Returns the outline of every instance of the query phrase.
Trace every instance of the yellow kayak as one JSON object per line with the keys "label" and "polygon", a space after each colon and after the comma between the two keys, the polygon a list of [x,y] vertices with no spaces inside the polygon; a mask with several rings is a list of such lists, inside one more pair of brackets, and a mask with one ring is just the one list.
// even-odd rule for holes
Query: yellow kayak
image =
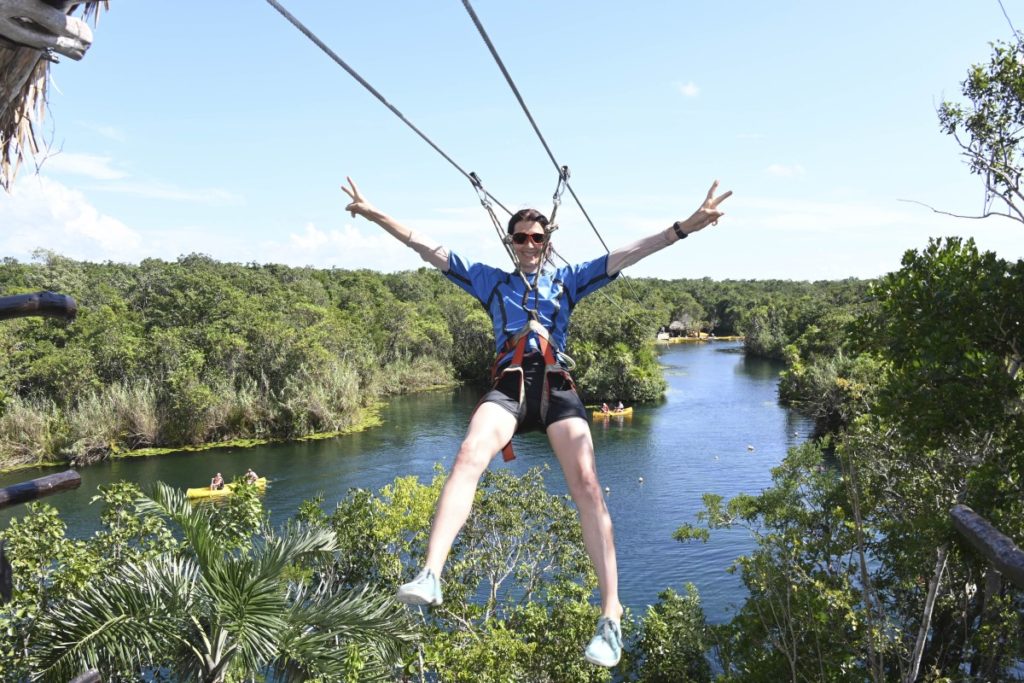
{"label": "yellow kayak", "polygon": [[604,412],[600,410],[594,410],[592,415],[596,418],[615,417],[631,417],[633,413],[633,407],[631,406],[619,411]]}
{"label": "yellow kayak", "polygon": [[[186,490],[186,497],[191,499],[194,498],[209,498],[226,496],[233,493],[233,489],[237,482],[233,482],[225,485],[223,488],[215,490],[210,489],[209,486],[196,488],[190,488]],[[253,484],[261,490],[266,488],[267,480],[265,477],[260,477]]]}

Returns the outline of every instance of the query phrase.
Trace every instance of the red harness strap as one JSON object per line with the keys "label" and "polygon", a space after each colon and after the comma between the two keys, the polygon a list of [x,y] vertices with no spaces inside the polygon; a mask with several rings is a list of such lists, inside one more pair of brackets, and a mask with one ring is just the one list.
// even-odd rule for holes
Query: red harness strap
{"label": "red harness strap", "polygon": [[[497,356],[491,371],[493,387],[496,387],[506,374],[515,373],[519,374],[519,405],[521,411],[525,398],[525,376],[522,364],[530,331],[536,333],[539,349],[545,361],[545,368],[541,399],[540,412],[541,420],[545,422],[550,400],[550,387],[548,378],[551,373],[561,374],[573,386],[572,378],[563,368],[557,360],[554,347],[550,342],[548,331],[538,322],[532,321],[506,342],[505,347]],[[506,462],[515,459],[511,440],[502,448],[503,458]],[[513,353],[512,359],[499,373],[497,364],[511,349]]]}

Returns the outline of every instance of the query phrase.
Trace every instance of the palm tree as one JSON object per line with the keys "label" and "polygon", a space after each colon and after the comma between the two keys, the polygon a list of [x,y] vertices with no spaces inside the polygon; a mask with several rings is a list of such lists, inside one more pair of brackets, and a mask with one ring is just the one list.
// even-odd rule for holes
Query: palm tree
{"label": "palm tree", "polygon": [[39,680],[65,681],[87,668],[98,668],[109,681],[149,673],[176,680],[222,683],[230,670],[234,678],[272,672],[279,681],[295,681],[358,675],[358,680],[386,680],[415,633],[403,608],[389,597],[366,589],[341,591],[332,580],[314,571],[312,577],[300,582],[287,578],[303,573],[295,567],[326,565],[337,548],[333,531],[290,524],[279,533],[266,532],[244,550],[224,551],[211,529],[210,508],[191,506],[182,493],[159,482],[151,494],[140,499],[140,510],[167,516],[181,527],[184,539],[181,550],[126,564],[112,575],[84,589],[78,596],[54,606],[41,623]]}

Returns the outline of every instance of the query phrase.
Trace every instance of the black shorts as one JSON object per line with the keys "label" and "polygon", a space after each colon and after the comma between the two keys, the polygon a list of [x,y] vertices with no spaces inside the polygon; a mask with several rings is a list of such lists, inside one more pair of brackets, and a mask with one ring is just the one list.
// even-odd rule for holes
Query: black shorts
{"label": "black shorts", "polygon": [[525,394],[524,404],[520,405],[520,375],[516,373],[508,373],[502,376],[497,385],[483,396],[479,403],[489,402],[498,404],[517,418],[516,434],[531,431],[546,431],[547,426],[555,422],[573,417],[588,418],[588,414],[580,398],[574,389],[571,380],[558,373],[549,374],[550,395],[546,419],[542,419],[540,412],[541,400],[546,366],[543,357],[538,353],[525,358],[522,365]]}

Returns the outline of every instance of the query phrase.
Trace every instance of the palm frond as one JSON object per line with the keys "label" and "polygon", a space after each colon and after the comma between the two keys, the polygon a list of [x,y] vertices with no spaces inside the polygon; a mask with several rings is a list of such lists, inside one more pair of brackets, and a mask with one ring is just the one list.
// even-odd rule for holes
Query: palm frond
{"label": "palm frond", "polygon": [[290,591],[291,607],[287,615],[289,629],[280,636],[279,655],[272,669],[282,681],[302,681],[317,676],[333,677],[346,672],[349,646],[358,647],[363,667],[359,673],[361,681],[390,680],[394,667],[400,660],[403,653],[417,638],[417,632],[408,616],[408,612],[388,594],[374,592],[366,587],[353,591],[314,591],[304,586],[293,586]]}
{"label": "palm frond", "polygon": [[289,520],[279,534],[268,534],[265,541],[257,553],[260,558],[260,572],[268,575],[279,574],[289,565],[312,556],[325,555],[337,549],[338,545],[336,536],[333,530],[323,527],[302,525]]}
{"label": "palm frond", "polygon": [[190,561],[162,556],[147,559],[139,565],[128,564],[113,575],[87,587],[77,596],[55,604],[41,620],[38,644],[43,679],[65,681],[87,668],[122,671],[126,669],[137,671],[143,667],[159,665],[162,654],[168,652],[179,626],[173,615],[182,613],[194,599],[196,568]]}
{"label": "palm frond", "polygon": [[[36,127],[41,123],[46,109],[50,62],[42,51],[27,47],[0,45],[0,187],[9,190],[28,149],[35,158],[40,152],[42,140],[37,136]],[[110,9],[107,0],[83,2],[71,9],[70,14],[81,10],[83,20],[97,22],[100,8]]]}
{"label": "palm frond", "polygon": [[[227,552],[217,546],[208,510],[193,508],[180,492],[159,483],[137,503],[142,513],[166,516],[182,527],[186,543],[195,553],[176,551],[127,564],[114,574],[88,587],[74,598],[55,605],[42,622],[40,648],[43,670],[38,676],[47,680],[67,680],[86,667],[96,667],[107,674],[136,676],[148,668],[168,666],[180,680],[209,680],[227,667],[252,675],[272,668],[283,681],[298,681],[318,677],[334,680],[356,672],[361,680],[389,680],[395,666],[417,635],[404,608],[389,596],[366,589],[341,591],[321,574],[311,585],[286,584],[287,570],[298,562],[328,563],[337,548],[336,536],[328,529],[289,524],[278,534],[267,532],[245,552]],[[354,662],[358,662],[359,672],[350,671]]]}
{"label": "palm frond", "polygon": [[283,616],[287,608],[285,591],[279,576],[262,574],[255,570],[257,562],[248,558],[235,558],[231,561],[224,563],[204,576],[204,582],[211,595],[213,615],[218,628],[229,634],[231,641],[238,646],[239,654],[248,667],[257,667],[273,658],[279,633],[287,626]]}
{"label": "palm frond", "polygon": [[211,513],[206,506],[193,506],[182,491],[175,489],[161,482],[157,482],[137,500],[137,506],[140,512],[165,516],[179,525],[185,537],[186,542],[196,555],[200,565],[204,567],[214,563],[223,554],[211,530]]}

